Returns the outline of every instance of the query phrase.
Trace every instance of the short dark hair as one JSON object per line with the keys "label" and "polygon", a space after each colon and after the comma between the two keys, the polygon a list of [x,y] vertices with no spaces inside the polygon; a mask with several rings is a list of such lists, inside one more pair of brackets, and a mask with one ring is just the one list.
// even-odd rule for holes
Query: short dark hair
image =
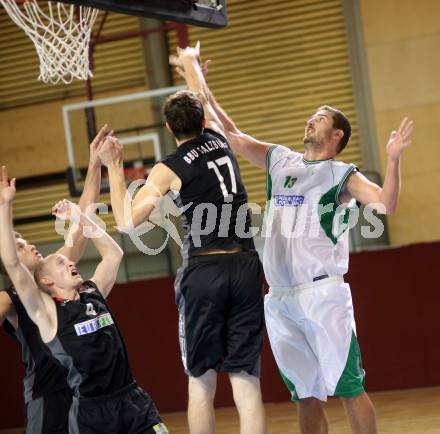
{"label": "short dark hair", "polygon": [[193,92],[184,90],[185,91],[179,91],[168,97],[164,105],[164,113],[166,120],[174,135],[179,140],[200,135],[202,133],[204,116],[204,112],[202,103],[198,96]]}
{"label": "short dark hair", "polygon": [[342,130],[344,134],[340,140],[337,154],[338,153],[342,152],[346,147],[351,136],[351,125],[348,119],[345,114],[341,111],[330,106],[324,105],[317,110],[324,110],[328,111],[332,113],[333,124],[333,128]]}
{"label": "short dark hair", "polygon": [[[8,275],[5,267],[0,257],[0,275],[6,276]],[[19,238],[23,238],[21,234],[19,233],[14,231],[14,235],[16,239]]]}

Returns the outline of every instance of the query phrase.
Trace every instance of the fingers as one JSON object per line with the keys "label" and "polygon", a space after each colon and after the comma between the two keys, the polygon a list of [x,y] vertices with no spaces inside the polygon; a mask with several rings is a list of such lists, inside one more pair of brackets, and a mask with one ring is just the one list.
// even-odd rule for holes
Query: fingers
{"label": "fingers", "polygon": [[211,63],[211,60],[207,60],[203,62],[202,61],[201,67],[204,78],[205,77],[207,76],[209,63]]}
{"label": "fingers", "polygon": [[6,166],[2,166],[1,171],[1,177],[0,182],[4,183],[8,181],[8,177],[7,168]]}
{"label": "fingers", "polygon": [[404,137],[409,137],[412,133],[414,129],[414,122],[406,117],[402,120],[402,121],[399,127],[399,134],[403,135],[401,136]]}
{"label": "fingers", "polygon": [[178,75],[184,79],[186,80],[186,75],[184,71],[181,67],[177,66],[175,69]]}
{"label": "fingers", "polygon": [[398,133],[394,130],[393,130],[390,135],[389,141],[393,140],[396,136],[397,134]]}
{"label": "fingers", "polygon": [[99,131],[95,138],[92,142],[92,146],[94,146],[96,147],[105,136],[107,133],[108,126],[106,123]]}
{"label": "fingers", "polygon": [[15,192],[16,188],[16,178],[12,178],[10,184],[10,186]]}
{"label": "fingers", "polygon": [[400,134],[401,132],[405,127],[406,123],[407,123],[408,119],[406,116],[401,122],[401,123],[398,130],[399,132]]}
{"label": "fingers", "polygon": [[169,63],[173,66],[180,66],[181,64],[180,60],[179,59],[176,55],[170,55],[169,58]]}
{"label": "fingers", "polygon": [[411,135],[414,130],[414,122],[412,121],[408,121],[405,126],[402,132],[403,137],[407,138],[411,136]]}
{"label": "fingers", "polygon": [[52,214],[56,214],[62,210],[69,207],[69,206],[71,202],[66,199],[65,199],[58,201],[52,208]]}

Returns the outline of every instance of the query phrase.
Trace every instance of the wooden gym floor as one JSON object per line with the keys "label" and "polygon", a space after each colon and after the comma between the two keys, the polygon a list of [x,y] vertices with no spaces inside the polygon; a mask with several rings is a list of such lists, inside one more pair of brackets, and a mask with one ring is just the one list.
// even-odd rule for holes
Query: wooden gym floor
{"label": "wooden gym floor", "polygon": [[[430,388],[371,393],[370,396],[376,408],[379,432],[381,434],[440,434],[440,387]],[[266,408],[269,434],[298,434],[296,412],[294,404],[287,402],[286,403],[266,404]],[[351,434],[341,403],[338,399],[330,399],[326,406],[329,419],[330,434]],[[238,416],[234,408],[223,408],[216,411],[217,423],[217,434],[239,434],[239,425]],[[188,434],[185,413],[171,413],[162,415],[171,434]],[[0,430],[0,434],[22,434],[23,430]]]}

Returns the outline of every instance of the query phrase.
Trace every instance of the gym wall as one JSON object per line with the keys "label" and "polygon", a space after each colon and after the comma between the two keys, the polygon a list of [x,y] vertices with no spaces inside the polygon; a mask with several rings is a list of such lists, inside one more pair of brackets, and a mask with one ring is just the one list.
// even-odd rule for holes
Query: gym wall
{"label": "gym wall", "polygon": [[383,175],[386,167],[386,156],[385,147],[391,130],[396,129],[404,115],[415,120],[415,131],[412,145],[405,153],[402,162],[402,189],[397,213],[389,218],[390,240],[395,245],[440,239],[440,196],[437,189],[440,184],[440,147],[438,141],[438,121],[440,117],[440,58],[438,54],[440,43],[440,3],[436,0],[360,0],[369,77]]}

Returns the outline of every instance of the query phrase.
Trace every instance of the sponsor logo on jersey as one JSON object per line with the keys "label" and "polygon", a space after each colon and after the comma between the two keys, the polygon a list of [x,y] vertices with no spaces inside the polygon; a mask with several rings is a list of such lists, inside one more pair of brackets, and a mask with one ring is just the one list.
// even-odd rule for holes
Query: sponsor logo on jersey
{"label": "sponsor logo on jersey", "polygon": [[80,323],[74,325],[77,336],[81,336],[87,334],[93,333],[103,328],[114,324],[114,322],[110,314],[111,313],[105,313],[93,319]]}
{"label": "sponsor logo on jersey", "polygon": [[296,207],[301,206],[304,202],[304,196],[302,195],[274,195],[275,206],[288,207]]}
{"label": "sponsor logo on jersey", "polygon": [[297,177],[287,176],[284,184],[284,188],[292,188],[297,180]]}

